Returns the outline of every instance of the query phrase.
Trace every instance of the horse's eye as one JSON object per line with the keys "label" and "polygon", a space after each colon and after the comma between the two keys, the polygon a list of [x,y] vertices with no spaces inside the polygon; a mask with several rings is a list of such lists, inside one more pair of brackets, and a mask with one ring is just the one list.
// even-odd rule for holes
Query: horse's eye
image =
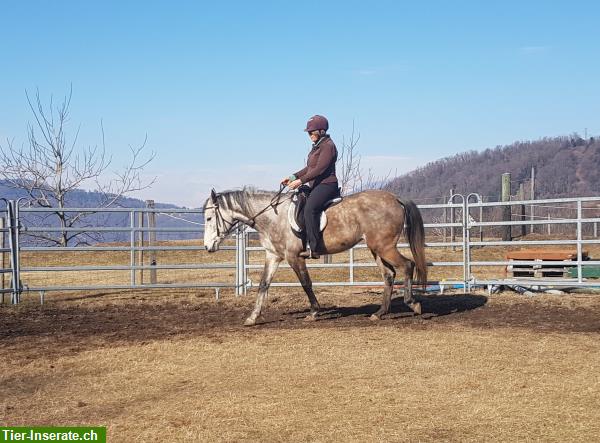
{"label": "horse's eye", "polygon": [[210,221],[211,221],[212,217],[209,217],[205,220]]}

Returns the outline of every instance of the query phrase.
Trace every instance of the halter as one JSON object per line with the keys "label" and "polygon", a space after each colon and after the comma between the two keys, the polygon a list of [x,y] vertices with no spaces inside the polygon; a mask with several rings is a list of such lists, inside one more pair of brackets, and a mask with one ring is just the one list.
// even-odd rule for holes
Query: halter
{"label": "halter", "polygon": [[[215,209],[217,237],[224,239],[240,222],[239,218],[232,222],[227,221],[222,214],[217,200],[213,201],[214,206],[206,209]],[[277,215],[277,207],[281,202],[281,196],[286,185],[280,185],[280,189],[272,199],[268,205],[249,219],[247,223],[250,227],[254,227],[256,223],[256,218],[272,207]],[[225,227],[225,231],[221,234],[220,223]]]}

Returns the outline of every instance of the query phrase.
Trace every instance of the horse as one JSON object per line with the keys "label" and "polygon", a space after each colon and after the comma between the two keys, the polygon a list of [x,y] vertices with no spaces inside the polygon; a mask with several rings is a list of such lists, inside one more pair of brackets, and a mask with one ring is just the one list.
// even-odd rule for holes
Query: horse
{"label": "horse", "polygon": [[[410,200],[402,201],[392,193],[380,190],[367,190],[344,197],[342,201],[326,210],[328,223],[323,231],[317,252],[321,254],[335,254],[349,249],[364,239],[381,272],[385,285],[381,307],[370,318],[375,321],[379,320],[390,311],[396,268],[404,271],[404,302],[417,315],[421,314],[421,303],[414,298],[412,289],[413,277],[425,285],[427,281],[427,263],[425,259],[425,237],[422,217],[416,205]],[[304,320],[313,321],[317,319],[320,306],[314,293],[305,258],[298,255],[304,249],[303,242],[292,231],[287,216],[291,198],[289,193],[262,191],[250,188],[218,193],[213,189],[204,206],[205,227],[204,234],[204,247],[210,253],[217,251],[222,240],[241,223],[255,228],[259,235],[260,243],[266,250],[264,270],[260,282],[254,309],[244,322],[245,326],[254,326],[261,315],[271,281],[280,263],[285,259],[295,273],[310,303],[310,312]],[[397,243],[403,232],[410,246],[412,260],[404,256],[397,250]]]}

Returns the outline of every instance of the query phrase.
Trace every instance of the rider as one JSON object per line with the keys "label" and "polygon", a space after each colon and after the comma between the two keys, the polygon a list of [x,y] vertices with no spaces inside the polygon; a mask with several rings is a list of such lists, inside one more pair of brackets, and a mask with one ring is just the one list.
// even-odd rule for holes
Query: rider
{"label": "rider", "polygon": [[312,148],[308,156],[306,167],[282,180],[282,184],[286,185],[291,189],[296,189],[305,184],[310,185],[306,191],[310,192],[304,208],[304,217],[307,240],[307,249],[298,255],[307,258],[319,258],[317,248],[320,232],[320,215],[326,202],[340,196],[339,188],[335,170],[335,165],[338,153],[335,145],[327,132],[329,127],[328,120],[320,115],[315,115],[308,120],[305,130],[308,134],[312,142]]}

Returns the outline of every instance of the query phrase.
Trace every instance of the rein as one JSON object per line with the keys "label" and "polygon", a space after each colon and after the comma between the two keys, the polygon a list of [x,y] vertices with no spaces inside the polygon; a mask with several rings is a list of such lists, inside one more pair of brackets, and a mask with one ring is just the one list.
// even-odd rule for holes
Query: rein
{"label": "rein", "polygon": [[268,209],[272,208],[277,215],[277,207],[281,202],[281,198],[284,188],[285,190],[285,185],[281,184],[279,190],[267,206],[257,213],[250,219],[250,226],[253,227],[255,226],[255,222],[257,217],[267,211]]}

